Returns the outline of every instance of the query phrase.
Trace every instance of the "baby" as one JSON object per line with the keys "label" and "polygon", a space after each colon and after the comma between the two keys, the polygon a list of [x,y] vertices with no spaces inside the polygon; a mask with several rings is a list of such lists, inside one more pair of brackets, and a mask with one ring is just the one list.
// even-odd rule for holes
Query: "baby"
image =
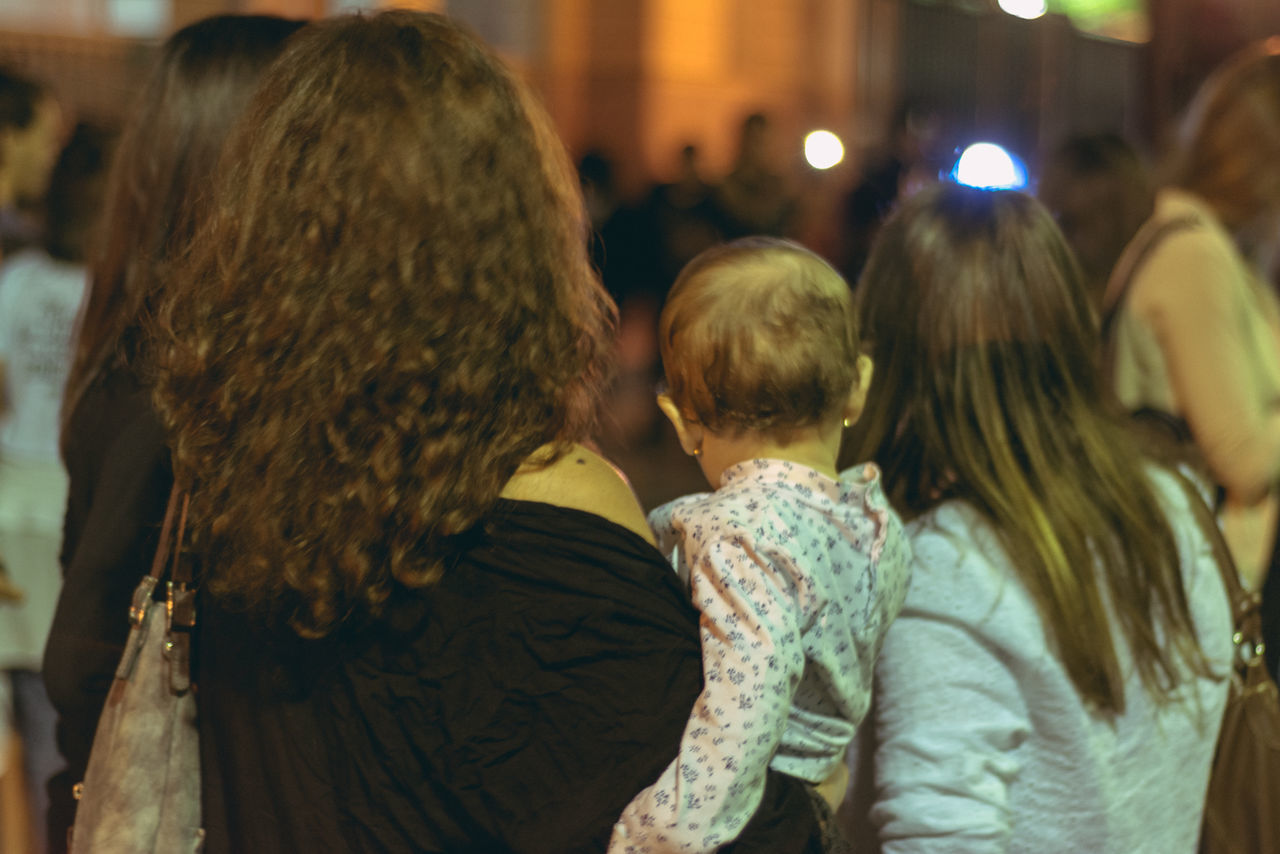
{"label": "baby", "polygon": [[661,314],[660,339],[668,390],[657,398],[686,452],[695,456],[715,492],[686,496],[654,510],[649,521],[699,608],[705,685],[689,717],[676,760],[626,807],[611,837],[610,853],[711,851],[735,839],[760,803],[769,767],[815,785],[840,770],[846,748],[869,707],[873,668],[884,634],[904,602],[910,553],[901,522],[887,504],[875,466],[868,464],[838,474],[837,459],[842,433],[861,413],[873,367],[862,354],[851,292],[837,272],[810,251],[785,240],[749,238],[703,252],[682,271]]}

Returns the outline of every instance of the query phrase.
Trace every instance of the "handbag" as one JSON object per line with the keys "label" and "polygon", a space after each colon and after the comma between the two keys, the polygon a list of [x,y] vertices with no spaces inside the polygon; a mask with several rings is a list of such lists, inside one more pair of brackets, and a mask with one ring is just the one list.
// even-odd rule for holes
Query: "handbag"
{"label": "handbag", "polygon": [[1259,594],[1243,588],[1228,548],[1207,505],[1192,492],[1193,504],[1214,550],[1233,614],[1235,654],[1222,724],[1211,771],[1202,824],[1200,854],[1273,854],[1280,851],[1280,785],[1280,695],[1264,661]]}
{"label": "handbag", "polygon": [[[195,622],[195,592],[189,567],[180,559],[188,500],[175,486],[171,493],[151,571],[136,588],[129,614],[131,630],[96,730],[84,781],[76,786],[78,805],[70,840],[70,854],[187,854],[201,850],[204,834],[201,826],[199,751],[194,688],[190,680],[191,635]],[[164,603],[158,603],[153,594],[164,577],[165,563],[171,557]],[[176,538],[173,534],[175,514],[178,518]]]}

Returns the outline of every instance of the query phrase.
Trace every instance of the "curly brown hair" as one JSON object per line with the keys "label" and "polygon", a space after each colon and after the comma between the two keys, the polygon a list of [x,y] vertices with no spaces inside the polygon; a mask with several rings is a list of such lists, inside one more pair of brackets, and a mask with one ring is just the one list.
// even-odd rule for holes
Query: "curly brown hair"
{"label": "curly brown hair", "polygon": [[286,620],[302,635],[323,635],[343,621],[374,616],[397,588],[427,587],[441,576],[452,546],[492,508],[506,482],[532,454],[546,462],[591,431],[612,344],[614,309],[588,262],[582,204],[568,159],[542,110],[503,64],[463,28],[439,16],[399,11],[322,22],[301,33],[271,70],[229,141],[208,224],[194,239],[190,256],[174,274],[157,322],[156,404],[171,437],[176,480],[191,490],[190,537],[204,564],[206,589],[230,603]]}

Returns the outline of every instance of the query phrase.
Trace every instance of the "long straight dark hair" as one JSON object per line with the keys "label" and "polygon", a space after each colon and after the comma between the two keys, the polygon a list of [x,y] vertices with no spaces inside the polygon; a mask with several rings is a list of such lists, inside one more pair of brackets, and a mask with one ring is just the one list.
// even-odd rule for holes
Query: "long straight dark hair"
{"label": "long straight dark hair", "polygon": [[161,272],[187,244],[204,209],[206,188],[213,174],[225,136],[256,87],[259,76],[302,22],[267,16],[224,15],[201,20],[178,31],[165,42],[116,149],[108,182],[99,239],[90,259],[91,290],[84,314],[64,407],[64,423],[95,376],[107,365],[133,366],[145,339],[141,327],[161,280]]}
{"label": "long straight dark hair", "polygon": [[1181,560],[1175,536],[1148,478],[1148,465],[1124,420],[1105,405],[1099,372],[1098,324],[1073,257],[1046,209],[1021,193],[981,191],[947,184],[913,197],[885,226],[859,286],[860,311],[876,367],[866,412],[849,439],[860,457],[880,463],[895,507],[912,518],[948,499],[965,500],[987,519],[1001,540],[1016,574],[1028,590],[1078,692],[1101,709],[1122,713],[1125,701],[1114,623],[1128,646],[1145,689],[1159,701],[1170,697],[1188,672],[1209,676],[1209,666],[1197,640],[1181,576]]}

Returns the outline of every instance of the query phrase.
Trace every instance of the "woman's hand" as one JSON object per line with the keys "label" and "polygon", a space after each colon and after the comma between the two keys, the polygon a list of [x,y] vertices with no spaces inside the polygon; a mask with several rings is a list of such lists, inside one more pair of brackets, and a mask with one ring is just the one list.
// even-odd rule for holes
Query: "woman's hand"
{"label": "woman's hand", "polygon": [[14,603],[19,602],[25,597],[22,589],[15,585],[8,576],[3,563],[0,563],[0,603]]}
{"label": "woman's hand", "polygon": [[833,812],[837,810],[844,799],[849,783],[849,773],[846,759],[843,755],[840,761],[828,777],[816,786],[817,793],[827,802]]}
{"label": "woman's hand", "polygon": [[1229,494],[1219,513],[1219,525],[1245,586],[1252,590],[1260,590],[1265,582],[1271,559],[1280,511],[1280,500],[1274,492],[1261,501],[1250,504],[1238,501]]}

